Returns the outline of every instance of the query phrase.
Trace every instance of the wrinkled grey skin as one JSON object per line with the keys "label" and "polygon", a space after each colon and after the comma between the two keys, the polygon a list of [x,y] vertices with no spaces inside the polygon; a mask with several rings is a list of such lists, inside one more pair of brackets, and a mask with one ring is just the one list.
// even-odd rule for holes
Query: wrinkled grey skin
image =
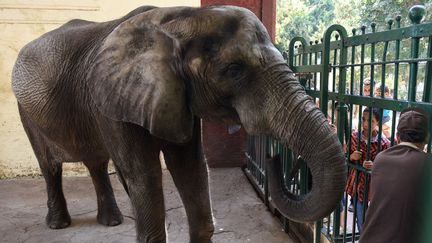
{"label": "wrinkled grey skin", "polygon": [[98,210],[98,222],[105,225],[116,225],[122,223],[122,216],[116,204],[107,173],[107,161],[112,158],[123,186],[129,194],[136,216],[137,241],[142,242],[165,242],[164,211],[159,153],[163,151],[167,165],[182,198],[188,217],[191,242],[209,242],[214,230],[210,205],[207,168],[202,155],[199,118],[223,121],[229,124],[242,124],[249,134],[267,134],[279,139],[307,161],[314,177],[311,193],[301,197],[291,196],[279,182],[283,179],[278,171],[278,161],[269,162],[269,173],[275,177],[270,183],[272,199],[283,214],[296,221],[313,221],[331,212],[340,200],[345,182],[345,168],[341,146],[322,114],[308,96],[271,42],[266,30],[254,14],[245,9],[231,6],[198,8],[166,8],[140,7],[121,19],[103,23],[74,20],[28,44],[21,51],[13,71],[12,86],[18,102],[23,125],[28,135],[46,181],[48,194],[48,214],[45,220],[50,228],[65,228],[71,223],[61,185],[62,162],[83,161],[90,171],[97,192]]}

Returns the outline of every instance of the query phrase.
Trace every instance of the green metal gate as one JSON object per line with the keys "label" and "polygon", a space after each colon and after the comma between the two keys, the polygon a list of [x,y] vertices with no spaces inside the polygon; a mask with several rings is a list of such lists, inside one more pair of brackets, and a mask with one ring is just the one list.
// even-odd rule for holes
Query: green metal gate
{"label": "green metal gate", "polygon": [[[365,108],[380,108],[380,117],[389,112],[390,121],[384,122],[382,118],[379,123],[378,141],[382,141],[386,135],[392,146],[395,142],[395,135],[397,122],[400,111],[408,107],[421,107],[432,115],[432,22],[420,23],[425,13],[423,6],[415,6],[410,9],[409,17],[413,25],[400,27],[401,15],[387,22],[383,31],[377,31],[377,25],[372,23],[370,27],[363,26],[359,29],[353,29],[350,37],[345,28],[339,25],[333,25],[326,30],[321,41],[308,42],[302,37],[295,38],[290,42],[288,54],[288,63],[310,96],[316,100],[322,111],[337,128],[337,133],[341,143],[346,144],[348,170],[355,174],[355,182],[357,186],[359,173],[365,173],[367,186],[369,170],[355,164],[348,159],[351,143],[351,132],[357,130],[361,135],[362,123],[362,113]],[[248,162],[245,172],[259,191],[264,201],[273,210],[267,188],[266,173],[264,163],[267,155],[281,154],[287,186],[295,193],[302,194],[307,193],[309,179],[308,170],[304,163],[288,149],[271,138],[263,136],[259,137],[249,137],[247,154]],[[348,220],[357,217],[356,212],[352,214],[348,211],[348,195],[344,195],[346,204],[341,213],[341,208],[337,208],[332,214],[320,221],[315,223],[313,241],[320,242],[323,236],[331,242],[355,242],[360,237],[354,221],[350,225]],[[295,232],[299,229],[293,230],[295,223],[281,217],[285,231]],[[366,96],[363,92],[364,80],[370,81],[370,94]],[[367,144],[367,157],[369,157],[371,140],[370,135]],[[431,154],[431,138],[426,151]],[[386,96],[384,90],[391,90],[391,96]],[[377,88],[381,89],[381,94],[374,94]],[[358,195],[356,190],[353,200],[356,201]],[[363,214],[368,209],[366,204]],[[364,195],[368,195],[367,190]]]}

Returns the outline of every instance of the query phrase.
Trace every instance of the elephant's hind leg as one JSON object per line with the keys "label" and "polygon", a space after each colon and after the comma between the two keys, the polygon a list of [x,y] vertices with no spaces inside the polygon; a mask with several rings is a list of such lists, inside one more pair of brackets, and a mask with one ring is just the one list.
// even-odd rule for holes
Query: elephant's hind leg
{"label": "elephant's hind leg", "polygon": [[123,217],[116,203],[109,177],[107,169],[108,167],[108,159],[100,161],[84,161],[84,163],[89,170],[96,192],[98,209],[97,220],[100,224],[108,226],[113,226],[121,224],[123,221]]}
{"label": "elephant's hind leg", "polygon": [[44,160],[38,159],[44,177],[46,182],[48,198],[47,204],[48,208],[48,213],[46,217],[46,224],[52,229],[60,229],[68,227],[71,223],[71,218],[68,211],[66,201],[63,193],[62,186],[62,165],[60,162],[56,162],[50,159]]}
{"label": "elephant's hind leg", "polygon": [[35,125],[27,118],[25,113],[20,109],[21,118],[23,125],[31,144],[39,164],[40,168],[45,180],[46,184],[48,200],[47,199],[48,213],[46,217],[46,222],[49,228],[56,229],[67,228],[71,223],[71,219],[67,209],[67,205],[62,188],[62,161],[58,159],[58,155],[62,153],[57,147],[48,141]]}
{"label": "elephant's hind leg", "polygon": [[[42,172],[46,182],[48,198],[47,204],[48,208],[48,213],[46,217],[46,224],[52,229],[60,229],[68,227],[71,223],[71,218],[68,211],[66,201],[63,193],[62,186],[62,164],[48,160],[48,163],[52,165],[45,167],[41,167]],[[43,161],[38,164],[46,163]]]}

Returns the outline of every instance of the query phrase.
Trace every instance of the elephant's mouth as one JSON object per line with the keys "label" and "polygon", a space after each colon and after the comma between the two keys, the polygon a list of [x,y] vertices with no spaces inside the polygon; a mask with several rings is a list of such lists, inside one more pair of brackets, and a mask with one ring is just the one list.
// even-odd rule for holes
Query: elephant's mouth
{"label": "elephant's mouth", "polygon": [[212,110],[212,114],[207,116],[206,115],[200,116],[205,120],[209,120],[213,121],[222,122],[229,125],[240,125],[242,124],[239,116],[236,110],[229,106],[223,105],[216,109],[217,110]]}

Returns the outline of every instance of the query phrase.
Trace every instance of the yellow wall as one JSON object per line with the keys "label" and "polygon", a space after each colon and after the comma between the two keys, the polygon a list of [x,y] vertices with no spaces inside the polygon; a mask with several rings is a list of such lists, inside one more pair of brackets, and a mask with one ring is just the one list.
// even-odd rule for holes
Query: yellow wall
{"label": "yellow wall", "polygon": [[[23,129],[18,115],[16,102],[10,87],[11,72],[19,50],[27,43],[44,33],[57,27],[71,19],[77,18],[95,21],[103,21],[117,18],[142,5],[150,5],[162,7],[169,6],[199,6],[201,0],[179,0],[175,1],[163,0],[148,0],[144,1],[130,0],[125,1],[109,0],[41,0],[37,1],[27,0],[0,0],[0,178],[34,175],[39,175],[38,164]],[[85,170],[79,165],[66,165],[66,175]]]}

